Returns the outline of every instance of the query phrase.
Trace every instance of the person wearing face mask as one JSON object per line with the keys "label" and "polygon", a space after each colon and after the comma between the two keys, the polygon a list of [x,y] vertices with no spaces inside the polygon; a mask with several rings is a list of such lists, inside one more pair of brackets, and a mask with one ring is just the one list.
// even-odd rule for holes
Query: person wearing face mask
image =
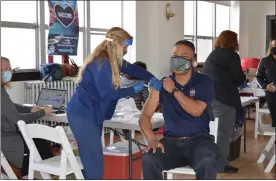
{"label": "person wearing face mask", "polygon": [[[148,146],[145,150],[142,159],[143,178],[153,180],[163,180],[162,171],[188,165],[194,169],[196,173],[196,179],[206,179],[211,180],[216,179],[217,172],[216,169],[216,159],[219,153],[218,148],[214,142],[214,137],[209,134],[209,123],[211,119],[208,108],[213,99],[214,93],[213,81],[207,76],[197,72],[191,67],[195,58],[195,48],[192,42],[185,40],[180,40],[175,45],[173,49],[172,56],[170,61],[173,72],[169,77],[162,79],[162,90],[159,92],[151,88],[149,97],[142,111],[139,122],[142,132],[146,137],[148,142]],[[164,121],[165,119],[163,138],[159,141],[152,130],[151,119],[159,102],[162,106]]]}
{"label": "person wearing face mask", "polygon": [[106,33],[104,42],[103,40],[88,57],[79,71],[78,81],[78,85],[67,106],[67,116],[69,124],[78,144],[80,157],[84,168],[83,172],[85,179],[102,179],[104,166],[103,163],[103,152],[101,139],[103,124],[104,120],[110,120],[114,113],[117,103],[119,99],[131,96],[142,91],[144,87],[144,82],[142,81],[132,86],[125,88],[121,88],[120,72],[122,73],[137,77],[149,82],[149,87],[153,87],[158,92],[161,88],[161,82],[150,73],[143,69],[124,60],[123,55],[127,53],[127,49],[132,43],[133,37],[123,29],[118,27],[113,27]]}
{"label": "person wearing face mask", "polygon": [[266,99],[267,103],[272,119],[272,127],[276,127],[276,38],[272,38],[270,41],[268,52],[268,56],[262,59],[260,63],[259,64],[257,74],[257,80],[259,84],[262,88],[266,90]]}
{"label": "person wearing face mask", "polygon": [[238,168],[232,167],[229,163],[228,157],[229,155],[229,148],[230,142],[235,126],[236,122],[242,122],[246,119],[244,113],[240,98],[238,87],[244,84],[246,80],[246,76],[242,70],[240,57],[238,53],[238,37],[236,33],[229,30],[224,30],[219,36],[216,40],[215,44],[215,48],[207,58],[204,64],[203,70],[203,74],[207,75],[214,80],[215,96],[211,106],[214,117],[218,117],[219,119],[218,134],[217,143],[220,149],[220,156],[217,162],[217,168],[218,172],[229,173],[234,173],[238,172]]}
{"label": "person wearing face mask", "polygon": [[[10,83],[12,76],[12,71],[9,59],[1,56],[1,150],[6,158],[9,162],[16,175],[20,179],[27,179],[28,174],[29,162],[29,150],[17,126],[17,121],[21,120],[25,121],[27,124],[46,115],[49,115],[52,111],[51,107],[45,105],[43,108],[39,107],[26,107],[12,102],[5,88],[10,88]],[[35,144],[41,155],[42,159],[45,159],[53,157],[50,146],[45,140],[38,139],[34,139]]]}

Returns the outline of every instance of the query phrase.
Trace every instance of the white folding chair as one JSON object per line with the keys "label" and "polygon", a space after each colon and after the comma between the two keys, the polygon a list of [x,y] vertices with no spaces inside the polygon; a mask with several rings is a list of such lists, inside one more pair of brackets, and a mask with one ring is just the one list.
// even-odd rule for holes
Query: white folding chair
{"label": "white folding chair", "polygon": [[[173,179],[173,174],[180,174],[191,175],[195,175],[195,171],[190,167],[188,166],[184,166],[186,167],[181,167],[169,170],[165,170],[163,171],[164,179]],[[209,128],[210,126],[210,134],[214,136],[215,138],[215,143],[217,143],[218,124],[218,118],[214,118],[216,119],[214,121],[210,121]]]}
{"label": "white folding chair", "polygon": [[1,179],[7,179],[16,180],[18,179],[16,175],[13,171],[5,157],[3,153],[2,152],[1,150],[1,165],[6,173],[7,174],[1,173]]}
{"label": "white folding chair", "polygon": [[[270,172],[274,166],[275,164],[276,157],[275,156],[276,151],[275,150],[276,139],[275,134],[275,128],[273,128],[271,127],[269,132],[269,129],[266,129],[264,133],[267,135],[270,135],[271,137],[262,153],[257,162],[258,163],[264,163],[262,162],[266,159],[265,158],[269,160],[269,162],[264,172]],[[270,154],[270,151],[272,151],[272,154]]]}
{"label": "white folding chair", "polygon": [[[29,171],[28,175],[28,179],[34,179],[34,171],[39,171],[43,179],[51,179],[50,174],[59,176],[59,179],[66,179],[66,176],[74,173],[77,180],[78,179],[84,179],[81,169],[83,169],[83,167],[79,157],[75,157],[65,133],[63,127],[59,126],[54,128],[43,125],[37,124],[27,124],[23,121],[18,121],[18,126],[28,147],[30,151]],[[62,147],[61,156],[55,156],[48,159],[42,160],[40,155],[33,141],[33,138],[38,138],[51,141],[56,143],[61,144]]]}
{"label": "white folding chair", "polygon": [[264,105],[261,109],[260,106],[259,102],[260,101],[256,102],[256,114],[255,125],[254,136],[256,139],[259,134],[261,135],[265,135],[265,129],[269,128],[270,127],[272,126],[269,124],[264,124],[262,121],[262,115],[265,114],[269,114],[270,112],[267,106],[268,105]]}

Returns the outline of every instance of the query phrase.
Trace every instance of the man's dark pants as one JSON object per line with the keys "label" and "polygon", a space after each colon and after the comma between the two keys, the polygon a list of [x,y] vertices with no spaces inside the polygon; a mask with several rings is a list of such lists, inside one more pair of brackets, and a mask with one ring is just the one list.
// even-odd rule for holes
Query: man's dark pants
{"label": "man's dark pants", "polygon": [[189,138],[183,139],[162,138],[159,142],[163,143],[165,149],[165,153],[163,153],[158,148],[154,154],[151,150],[143,155],[142,161],[143,173],[143,179],[152,179],[157,180],[163,179],[162,172],[164,170],[169,170],[174,168],[186,166],[188,165],[195,170],[196,174],[196,179],[216,179],[217,172],[216,167],[216,160],[219,154],[219,150],[217,146],[214,142],[214,137],[210,135],[206,134],[201,134]]}

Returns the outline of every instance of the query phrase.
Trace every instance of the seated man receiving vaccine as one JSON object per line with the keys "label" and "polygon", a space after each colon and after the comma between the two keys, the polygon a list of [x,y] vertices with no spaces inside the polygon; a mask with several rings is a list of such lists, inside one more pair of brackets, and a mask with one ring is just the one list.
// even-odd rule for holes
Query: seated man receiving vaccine
{"label": "seated man receiving vaccine", "polygon": [[[146,137],[149,145],[145,150],[142,161],[143,175],[143,179],[162,179],[162,171],[188,165],[195,170],[197,179],[216,179],[217,172],[216,169],[216,161],[219,151],[218,147],[214,142],[214,137],[209,134],[209,123],[211,118],[209,117],[208,108],[213,98],[214,94],[213,81],[205,75],[198,73],[192,68],[195,60],[195,48],[192,42],[181,40],[174,45],[171,61],[171,66],[174,70],[172,75],[163,79],[163,86],[160,92],[151,89],[148,100],[144,106],[139,122],[142,131]],[[152,130],[151,119],[159,102],[161,103],[165,122],[164,129],[164,136],[159,142]]]}

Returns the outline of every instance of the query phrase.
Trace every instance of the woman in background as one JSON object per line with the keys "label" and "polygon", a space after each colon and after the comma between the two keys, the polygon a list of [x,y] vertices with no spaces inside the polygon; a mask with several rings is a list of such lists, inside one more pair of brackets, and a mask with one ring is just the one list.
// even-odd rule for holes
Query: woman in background
{"label": "woman in background", "polygon": [[102,179],[103,175],[103,152],[101,139],[103,124],[104,120],[110,120],[114,113],[117,103],[119,99],[131,96],[142,91],[144,87],[144,82],[142,81],[128,88],[121,88],[120,73],[127,74],[150,82],[150,86],[159,91],[161,88],[161,82],[150,73],[143,69],[124,60],[123,57],[127,52],[128,45],[132,45],[133,37],[123,29],[118,27],[113,27],[106,33],[106,37],[87,58],[80,70],[78,80],[79,84],[69,102],[67,106],[67,116],[69,124],[76,139],[78,145],[80,157],[84,168],[83,172],[85,179]]}
{"label": "woman in background", "polygon": [[258,67],[257,78],[258,83],[260,84],[262,88],[266,90],[266,99],[267,103],[272,119],[272,127],[276,127],[276,38],[272,38],[270,41],[267,57],[263,58],[260,63]]}
{"label": "woman in background", "polygon": [[[26,107],[12,102],[6,90],[7,87],[9,87],[12,76],[12,71],[9,59],[1,56],[1,150],[6,158],[9,162],[15,173],[19,179],[27,179],[28,174],[29,162],[29,150],[25,143],[23,138],[17,127],[17,123],[20,119],[27,123],[31,123],[35,120],[50,114],[52,112],[52,108],[46,105],[43,108],[39,107]],[[44,140],[38,139],[34,139],[37,148],[42,158],[45,159],[53,157],[49,144]]]}
{"label": "woman in background", "polygon": [[[217,171],[220,173],[234,173],[238,172],[238,169],[229,165],[229,159],[228,161],[229,151],[229,146],[236,120],[239,119],[243,119],[243,114],[244,114],[240,98],[238,87],[246,82],[246,77],[242,70],[240,57],[237,52],[239,47],[237,36],[235,32],[228,30],[221,32],[215,43],[215,48],[208,57],[204,65],[203,70],[203,74],[207,75],[214,80],[215,97],[211,105],[214,117],[219,117],[218,136],[217,143],[220,149],[221,154],[217,162]],[[245,120],[239,120],[243,122]]]}

